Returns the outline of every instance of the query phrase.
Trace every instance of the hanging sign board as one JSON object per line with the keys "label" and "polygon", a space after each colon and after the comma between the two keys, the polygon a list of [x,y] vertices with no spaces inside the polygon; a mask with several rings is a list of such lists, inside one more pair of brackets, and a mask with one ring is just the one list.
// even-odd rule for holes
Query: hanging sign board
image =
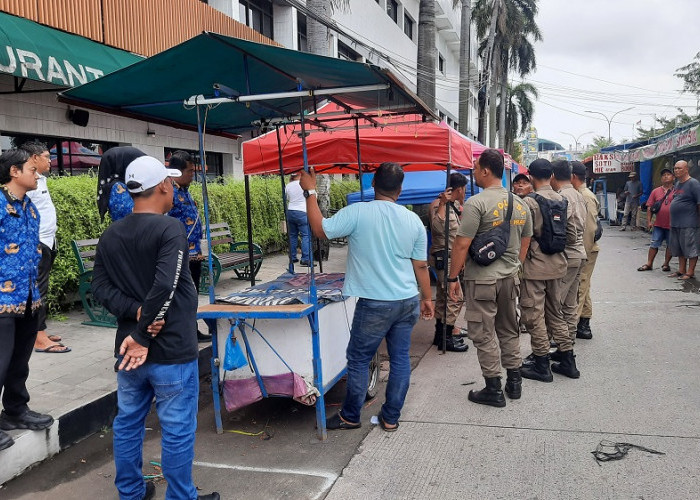
{"label": "hanging sign board", "polygon": [[600,153],[593,156],[593,173],[598,174],[628,172],[632,172],[634,169],[634,163],[630,162],[622,162],[611,153]]}

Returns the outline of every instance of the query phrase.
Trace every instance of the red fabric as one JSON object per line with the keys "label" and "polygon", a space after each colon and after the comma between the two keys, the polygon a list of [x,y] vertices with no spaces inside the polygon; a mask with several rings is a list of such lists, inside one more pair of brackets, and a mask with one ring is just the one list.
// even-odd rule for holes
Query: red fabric
{"label": "red fabric", "polygon": [[[408,115],[400,118],[392,117],[375,119],[383,126],[376,128],[360,128],[360,147],[362,162],[367,170],[372,170],[383,162],[391,161],[401,164],[406,171],[444,170],[449,162],[453,168],[472,168],[472,155],[475,144],[444,123],[404,123],[418,121],[421,117]],[[319,173],[357,173],[357,148],[354,130],[319,131],[318,127],[306,127],[312,132],[306,136],[308,163]],[[278,145],[275,131],[243,143],[243,162],[245,175],[279,173]],[[285,174],[303,168],[302,142],[299,135],[300,125],[279,129]],[[355,121],[349,117],[346,121],[333,122],[332,127],[352,127]],[[324,107],[323,112],[333,111],[333,108]],[[360,126],[370,123],[361,120]]]}
{"label": "red fabric", "polygon": [[[673,189],[672,187],[670,192],[661,206],[661,210],[656,215],[654,226],[666,229],[670,229],[670,205],[673,198]],[[664,195],[666,191],[663,186],[659,186],[652,191],[646,203],[648,210],[657,201],[663,199]]]}

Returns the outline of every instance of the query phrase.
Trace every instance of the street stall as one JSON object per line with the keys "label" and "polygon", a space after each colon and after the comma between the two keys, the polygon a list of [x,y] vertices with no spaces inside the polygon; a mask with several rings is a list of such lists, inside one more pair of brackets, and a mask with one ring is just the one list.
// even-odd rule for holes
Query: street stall
{"label": "street stall", "polygon": [[[318,56],[206,32],[190,40],[145,60],[82,86],[60,93],[59,100],[73,105],[181,128],[198,130],[200,138],[200,158],[205,158],[204,143],[205,132],[236,138],[238,133],[250,130],[298,128],[301,137],[303,166],[308,169],[306,138],[306,128],[311,125],[330,132],[336,123],[353,120],[358,131],[360,118],[371,123],[407,114],[421,117],[421,121],[435,118],[431,111],[388,71],[371,65]],[[355,301],[341,295],[342,275],[316,275],[312,261],[307,274],[295,275],[292,268],[273,283],[257,285],[251,272],[251,288],[235,296],[217,297],[212,282],[209,288],[210,304],[200,307],[197,317],[205,320],[213,333],[211,369],[217,432],[222,433],[220,398],[222,391],[228,407],[235,408],[263,397],[284,395],[315,406],[319,439],[326,438],[324,395],[345,373],[345,351]],[[206,238],[211,243],[210,218],[206,175],[202,175],[202,185]],[[341,107],[346,116],[318,112],[328,99]],[[254,266],[251,216],[248,208],[248,236],[250,265]],[[173,77],[172,69],[181,66],[185,60],[189,70],[181,77]],[[278,164],[273,173],[287,174],[278,148]],[[250,206],[250,192],[246,175],[246,204]],[[207,266],[211,277],[213,266],[210,252]],[[232,351],[231,358],[224,354],[224,349]]]}

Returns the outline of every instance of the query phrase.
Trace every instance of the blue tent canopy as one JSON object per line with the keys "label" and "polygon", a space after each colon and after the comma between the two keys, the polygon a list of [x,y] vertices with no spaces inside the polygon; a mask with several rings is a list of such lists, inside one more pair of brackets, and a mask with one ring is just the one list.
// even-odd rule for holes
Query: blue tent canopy
{"label": "blue tent canopy", "polygon": [[[431,203],[445,189],[446,183],[446,171],[423,171],[421,172],[406,172],[404,177],[403,188],[400,196],[396,202],[402,205],[415,205]],[[363,174],[364,194],[365,201],[370,201],[374,199],[374,189],[370,186],[374,174]],[[346,195],[348,204],[356,203],[361,201],[360,191]],[[471,193],[471,188],[468,180],[466,192],[468,198]],[[469,175],[467,171],[462,171],[467,177],[469,180]],[[479,191],[479,187],[475,186],[475,193]]]}

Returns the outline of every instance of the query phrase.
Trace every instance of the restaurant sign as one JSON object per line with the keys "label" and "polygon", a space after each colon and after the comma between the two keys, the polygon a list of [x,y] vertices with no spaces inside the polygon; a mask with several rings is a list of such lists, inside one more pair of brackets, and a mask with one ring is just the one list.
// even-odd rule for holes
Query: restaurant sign
{"label": "restaurant sign", "polygon": [[593,173],[600,174],[626,172],[632,172],[634,169],[634,164],[631,162],[622,162],[612,153],[600,153],[593,156]]}

